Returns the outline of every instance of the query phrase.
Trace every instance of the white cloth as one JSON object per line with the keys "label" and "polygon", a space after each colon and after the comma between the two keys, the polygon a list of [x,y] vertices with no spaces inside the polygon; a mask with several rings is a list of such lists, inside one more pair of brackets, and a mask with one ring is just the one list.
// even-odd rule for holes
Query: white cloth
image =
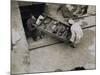
{"label": "white cloth", "polygon": [[38,26],[42,21],[41,20],[45,18],[41,15],[40,15],[37,20],[36,23]]}
{"label": "white cloth", "polygon": [[70,39],[70,41],[76,44],[80,43],[81,38],[83,37],[83,33],[82,29],[80,25],[80,23],[76,22],[78,23],[74,23],[71,27],[71,31],[72,35]]}

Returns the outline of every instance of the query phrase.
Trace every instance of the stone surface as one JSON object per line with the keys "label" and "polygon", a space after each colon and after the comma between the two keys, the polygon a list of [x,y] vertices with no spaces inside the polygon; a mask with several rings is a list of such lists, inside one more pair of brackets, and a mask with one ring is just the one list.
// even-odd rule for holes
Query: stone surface
{"label": "stone surface", "polygon": [[11,13],[12,11],[11,16],[11,23],[12,31],[11,29],[12,33],[12,44],[11,59],[11,72],[12,74],[21,73],[27,73],[28,58],[29,53],[28,52],[28,44],[27,44],[25,35],[22,23],[19,9],[17,3],[18,2],[12,1],[11,4],[12,2]]}
{"label": "stone surface", "polygon": [[95,60],[95,27],[93,32],[91,29],[86,29],[84,32],[84,37],[81,42],[77,47],[78,48],[72,48],[68,45],[64,44],[66,43],[57,44],[50,46],[49,46],[42,48],[31,51],[30,52],[30,73],[37,72],[44,72],[53,71],[57,69],[66,70],[70,70],[75,67],[79,66],[83,66],[87,69],[95,69],[95,63],[96,65]]}

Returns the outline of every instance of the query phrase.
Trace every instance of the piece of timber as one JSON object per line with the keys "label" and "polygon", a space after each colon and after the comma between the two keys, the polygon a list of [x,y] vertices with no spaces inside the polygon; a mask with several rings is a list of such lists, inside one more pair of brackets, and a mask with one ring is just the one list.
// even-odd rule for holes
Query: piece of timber
{"label": "piece of timber", "polygon": [[41,31],[51,36],[52,37],[53,37],[60,40],[61,41],[65,41],[65,42],[69,40],[71,34],[70,31],[70,26],[67,24],[65,24],[48,16],[45,17],[45,18],[37,28]]}

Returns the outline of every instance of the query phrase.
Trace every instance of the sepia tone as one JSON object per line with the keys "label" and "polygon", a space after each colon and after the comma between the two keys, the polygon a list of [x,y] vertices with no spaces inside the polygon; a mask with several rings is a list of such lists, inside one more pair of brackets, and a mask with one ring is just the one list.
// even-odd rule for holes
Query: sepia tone
{"label": "sepia tone", "polygon": [[[23,9],[29,9],[28,6],[31,7],[36,5],[36,4],[41,6],[41,8],[37,6],[41,12],[46,15],[47,15],[51,18],[57,21],[59,21],[60,24],[64,24],[67,25],[66,19],[65,18],[62,14],[61,8],[57,13],[57,9],[60,8],[58,7],[64,4],[46,3],[32,2],[16,1],[12,0],[11,3],[11,37],[12,42],[11,53],[11,72],[12,74],[31,73],[50,72],[69,71],[71,71],[78,67],[83,70],[85,69],[86,70],[95,69],[96,67],[96,55],[95,50],[96,34],[96,6],[89,5],[87,11],[88,16],[77,19],[79,20],[84,20],[84,25],[82,26],[84,35],[81,41],[76,48],[73,48],[69,46],[70,45],[63,41],[65,41],[63,37],[60,42],[59,35],[57,38],[54,33],[54,35],[52,35],[52,32],[46,31],[42,30],[41,29],[43,25],[38,29],[43,33],[41,34],[39,34],[39,36],[35,42],[32,38],[33,37],[28,36],[28,32],[26,28],[25,30],[25,24],[28,19],[28,17],[26,17],[30,15],[30,13],[26,13],[25,15],[25,10]],[[37,17],[41,14],[41,13],[37,13],[38,11],[38,10],[34,13],[36,18]],[[78,8],[77,11],[81,10],[80,7],[82,5],[75,5],[73,6],[78,6],[79,10]],[[70,18],[74,17],[69,13],[69,14],[66,12],[68,16],[72,16]],[[41,39],[40,35],[43,35]],[[84,5],[82,6],[87,6],[85,5]],[[69,3],[68,5],[70,5]],[[63,13],[65,13],[64,11]],[[24,12],[24,16],[23,14]],[[78,15],[80,15],[79,13]],[[76,19],[78,18],[74,18]],[[45,31],[43,32],[41,31]],[[45,11],[42,11],[43,10]]]}

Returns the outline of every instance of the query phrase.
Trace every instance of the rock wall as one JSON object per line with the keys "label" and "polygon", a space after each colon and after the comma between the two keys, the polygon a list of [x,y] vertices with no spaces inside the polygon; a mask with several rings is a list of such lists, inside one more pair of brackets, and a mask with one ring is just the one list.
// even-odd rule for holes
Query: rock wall
{"label": "rock wall", "polygon": [[94,6],[90,5],[88,8],[88,9],[87,13],[90,14],[96,14],[96,6]]}
{"label": "rock wall", "polygon": [[11,42],[12,40],[12,44],[11,57],[11,72],[12,74],[23,73],[27,73],[28,72],[29,58],[28,45],[26,39],[24,30],[21,18],[19,9],[17,3],[18,2],[12,1],[11,2],[11,30],[12,36],[11,34],[12,39]]}

